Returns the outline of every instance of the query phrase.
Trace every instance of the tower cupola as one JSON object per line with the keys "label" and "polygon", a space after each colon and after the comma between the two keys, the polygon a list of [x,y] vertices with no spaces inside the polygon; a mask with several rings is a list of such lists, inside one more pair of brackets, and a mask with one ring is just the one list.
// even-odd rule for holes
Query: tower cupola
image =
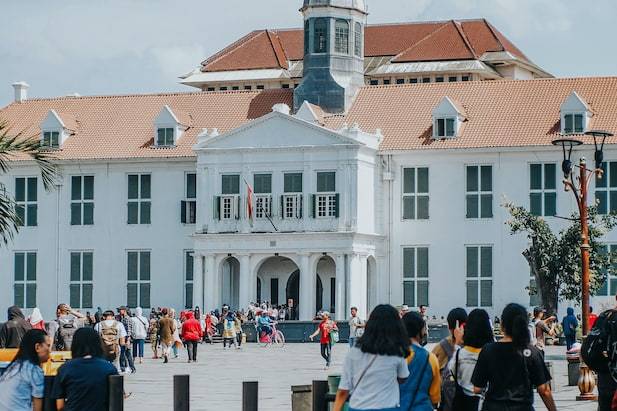
{"label": "tower cupola", "polygon": [[324,111],[332,113],[342,113],[347,111],[360,88],[364,85],[364,29],[366,24],[367,10],[365,0],[305,0],[301,9],[304,17],[304,57],[303,80],[294,92],[294,105],[297,111],[304,101],[320,106]]}

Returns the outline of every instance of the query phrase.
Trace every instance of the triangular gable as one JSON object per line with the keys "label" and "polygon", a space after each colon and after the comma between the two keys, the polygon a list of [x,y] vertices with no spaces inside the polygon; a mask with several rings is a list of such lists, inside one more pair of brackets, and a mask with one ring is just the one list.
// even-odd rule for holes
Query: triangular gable
{"label": "triangular gable", "polygon": [[363,145],[362,143],[351,138],[309,122],[278,112],[273,112],[226,133],[205,138],[201,138],[199,143],[195,146],[194,150],[207,149],[245,149],[250,148],[265,149],[270,148],[274,149],[283,148],[340,145]]}
{"label": "triangular gable", "polygon": [[41,124],[41,130],[59,130],[66,129],[66,126],[62,120],[60,116],[54,109],[50,110],[45,118]]}
{"label": "triangular gable", "polygon": [[560,108],[562,112],[591,112],[590,108],[586,101],[575,91],[572,91],[570,94],[562,104]]}
{"label": "triangular gable", "polygon": [[314,123],[324,125],[324,114],[323,110],[319,107],[312,104],[307,101],[304,101],[299,109],[294,116],[305,121]]}
{"label": "triangular gable", "polygon": [[465,111],[461,104],[447,96],[445,96],[440,102],[433,110],[432,113],[433,117],[448,116],[457,116],[462,119],[465,119],[466,117]]}

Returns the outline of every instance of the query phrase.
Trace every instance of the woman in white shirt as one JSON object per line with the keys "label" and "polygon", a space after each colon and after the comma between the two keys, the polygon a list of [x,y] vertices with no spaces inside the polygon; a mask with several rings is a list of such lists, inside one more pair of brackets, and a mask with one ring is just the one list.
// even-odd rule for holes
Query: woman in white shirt
{"label": "woman in white shirt", "polygon": [[449,362],[448,366],[457,385],[457,391],[453,405],[453,409],[464,411],[478,411],[481,395],[474,393],[471,380],[478,358],[480,352],[486,344],[494,342],[494,337],[493,330],[490,323],[490,318],[487,312],[481,309],[475,309],[469,313],[468,317],[464,330],[464,342],[463,347],[459,347]]}
{"label": "woman in white shirt", "polygon": [[410,374],[405,359],[409,351],[409,338],[397,310],[389,305],[379,305],[373,310],[367,323],[363,336],[357,340],[355,347],[351,348],[345,360],[341,379],[334,406],[334,411],[341,411],[349,398],[350,404],[349,410],[393,411],[398,409],[399,403],[399,384],[405,381]]}

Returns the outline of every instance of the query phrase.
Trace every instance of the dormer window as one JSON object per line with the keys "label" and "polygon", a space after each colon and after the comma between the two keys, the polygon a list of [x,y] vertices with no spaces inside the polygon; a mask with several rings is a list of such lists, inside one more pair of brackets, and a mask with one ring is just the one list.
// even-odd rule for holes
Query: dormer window
{"label": "dormer window", "polygon": [[43,137],[41,142],[41,146],[45,148],[52,149],[59,149],[60,145],[60,132],[56,131],[46,131],[44,132],[43,133]]}
{"label": "dormer window", "polygon": [[157,133],[157,146],[172,146],[175,144],[174,135],[174,128],[158,128]]}
{"label": "dormer window", "polygon": [[435,121],[434,129],[435,127],[434,137],[455,137],[455,130],[456,118],[438,118]]}
{"label": "dormer window", "polygon": [[432,113],[433,119],[433,138],[453,138],[459,135],[462,124],[466,119],[463,107],[458,103],[448,97],[444,97],[441,101],[438,106],[434,108]]}
{"label": "dormer window", "polygon": [[589,125],[593,114],[589,106],[576,91],[572,91],[566,100],[562,104],[560,108],[561,134],[583,134],[589,129]]}

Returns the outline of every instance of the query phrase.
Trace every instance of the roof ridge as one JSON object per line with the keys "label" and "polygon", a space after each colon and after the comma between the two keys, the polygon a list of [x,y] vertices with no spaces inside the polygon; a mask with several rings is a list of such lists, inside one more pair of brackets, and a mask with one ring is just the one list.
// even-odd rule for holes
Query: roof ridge
{"label": "roof ridge", "polygon": [[475,50],[472,46],[464,31],[460,22],[455,20],[451,20],[454,25],[466,46],[474,57],[475,59],[479,59],[479,57]]}
{"label": "roof ridge", "polygon": [[262,30],[254,30],[250,32],[234,42],[224,48],[201,62],[201,68],[203,69],[207,66],[219,60],[223,57],[227,55],[232,52],[239,47],[246,44],[268,29]]}
{"label": "roof ridge", "polygon": [[[270,30],[266,30],[266,33],[270,42],[272,48],[280,67],[286,69],[290,68],[287,63],[288,60],[283,46],[278,35],[274,32]],[[276,41],[277,45],[274,44]],[[281,53],[283,54],[281,57]]]}
{"label": "roof ridge", "polygon": [[496,41],[500,46],[501,47],[501,51],[506,51],[505,47],[496,34],[491,24],[484,18],[482,20],[484,24],[485,24]]}

